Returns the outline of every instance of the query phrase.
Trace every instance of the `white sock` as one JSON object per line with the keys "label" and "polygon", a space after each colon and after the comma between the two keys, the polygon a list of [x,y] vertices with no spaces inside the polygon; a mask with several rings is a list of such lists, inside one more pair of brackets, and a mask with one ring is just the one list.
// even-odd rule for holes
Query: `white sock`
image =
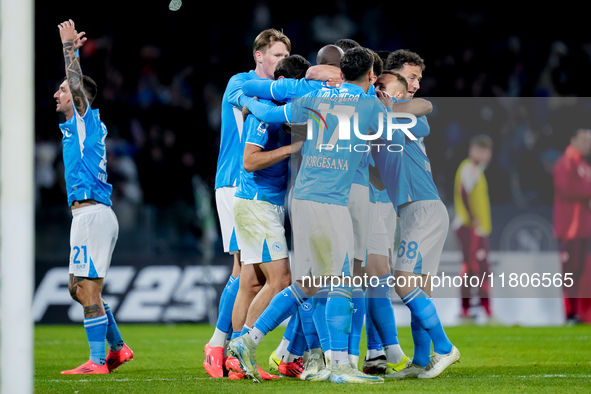
{"label": "white sock", "polygon": [[289,346],[290,341],[284,337],[283,337],[280,343],[276,349],[275,351],[277,356],[279,360],[281,360],[288,355],[287,347]]}
{"label": "white sock", "polygon": [[227,337],[227,333],[222,332],[222,331],[217,328],[215,328],[214,332],[208,344],[212,347],[223,347],[225,344]]}
{"label": "white sock", "polygon": [[356,370],[359,370],[359,365],[358,367],[359,360],[359,356],[351,354],[348,354],[349,362],[352,368]]}
{"label": "white sock", "polygon": [[335,366],[343,365],[345,364],[349,364],[349,360],[348,353],[347,351],[332,351],[331,349],[331,354],[330,356],[332,365]]}
{"label": "white sock", "polygon": [[293,362],[297,359],[303,356],[298,356],[291,353],[288,353],[288,355],[284,360],[284,362],[288,363]]}
{"label": "white sock", "polygon": [[368,349],[367,356],[366,354],[366,359],[372,359],[385,355],[384,351],[382,350],[372,349]]}
{"label": "white sock", "polygon": [[262,339],[263,339],[264,335],[258,328],[254,327],[248,333],[248,334],[250,337],[255,343],[258,346]]}
{"label": "white sock", "polygon": [[388,362],[395,364],[396,364],[400,363],[405,355],[399,344],[394,344],[396,345],[384,346],[383,348],[385,352]]}

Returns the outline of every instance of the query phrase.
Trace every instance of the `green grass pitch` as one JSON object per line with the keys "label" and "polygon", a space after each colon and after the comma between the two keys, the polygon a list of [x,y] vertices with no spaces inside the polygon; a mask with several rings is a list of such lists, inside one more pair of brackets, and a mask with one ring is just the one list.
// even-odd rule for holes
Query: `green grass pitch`
{"label": "green grass pitch", "polygon": [[[462,354],[461,362],[453,365],[440,377],[430,380],[386,380],[385,384],[367,385],[335,385],[328,382],[306,382],[291,378],[287,378],[256,384],[251,381],[233,381],[209,378],[202,367],[203,347],[211,335],[213,327],[206,325],[119,325],[124,338],[135,354],[135,359],[109,375],[65,376],[60,374],[61,370],[74,368],[89,358],[85,333],[82,326],[37,326],[35,330],[35,377],[34,388],[36,393],[233,393],[310,393],[312,389],[319,393],[384,392],[432,393],[453,392],[552,392],[591,393],[591,325],[540,328],[460,326],[447,328],[447,333]],[[284,329],[280,327],[266,337],[260,345],[258,354],[259,364],[267,371],[269,355],[279,342]],[[400,342],[407,355],[412,356],[412,339],[409,327],[399,327]],[[365,344],[362,339],[362,358]]]}

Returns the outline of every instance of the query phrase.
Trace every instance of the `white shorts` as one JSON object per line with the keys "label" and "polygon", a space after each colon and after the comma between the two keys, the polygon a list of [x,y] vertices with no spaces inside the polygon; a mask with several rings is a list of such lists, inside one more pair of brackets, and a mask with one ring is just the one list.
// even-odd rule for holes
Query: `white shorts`
{"label": "white shorts", "polygon": [[215,190],[215,197],[223,244],[224,253],[235,254],[240,250],[235,233],[235,225],[233,207],[234,201],[234,197],[237,187],[222,187]]}
{"label": "white shorts", "polygon": [[433,276],[437,274],[442,251],[446,240],[449,228],[449,216],[446,208],[441,200],[427,200],[414,202],[400,210],[400,244],[397,254],[395,269],[401,271],[417,274],[424,274]]}
{"label": "white shorts", "polygon": [[304,200],[293,198],[292,203],[292,209],[293,223],[292,228],[294,253],[292,267],[292,280],[300,280],[305,276],[313,276],[311,277],[348,275],[352,274],[353,252],[353,224],[347,207]]}
{"label": "white shorts", "polygon": [[369,219],[370,200],[369,195],[369,187],[354,183],[351,188],[348,204],[348,208],[352,219],[354,235],[354,258],[364,263],[366,262]]}
{"label": "white shorts", "polygon": [[112,254],[118,238],[119,227],[116,215],[110,207],[102,204],[97,204],[72,210],[73,217],[71,226],[70,241],[69,273],[77,277],[94,278],[104,278],[110,266]]}
{"label": "white shorts", "polygon": [[393,205],[389,203],[378,202],[370,204],[369,222],[371,223],[369,230],[367,242],[367,253],[384,256],[392,259],[392,252],[394,245],[394,241],[396,226],[396,214]]}
{"label": "white shorts", "polygon": [[246,264],[250,264],[265,263],[285,258],[288,258],[289,252],[285,235],[284,221],[285,217],[283,206],[274,205],[266,201],[252,200],[234,197],[234,211],[236,226],[236,234],[238,242],[241,246],[241,260]]}

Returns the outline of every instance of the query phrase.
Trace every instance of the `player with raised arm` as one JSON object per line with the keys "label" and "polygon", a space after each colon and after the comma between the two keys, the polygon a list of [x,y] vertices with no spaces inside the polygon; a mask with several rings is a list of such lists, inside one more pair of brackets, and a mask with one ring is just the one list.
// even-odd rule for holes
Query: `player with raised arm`
{"label": "player with raised arm", "polygon": [[[398,209],[400,220],[400,246],[398,250],[395,271],[398,294],[411,313],[411,327],[415,349],[412,362],[407,368],[388,376],[399,377],[433,378],[440,375],[446,368],[459,360],[460,354],[458,350],[449,340],[441,323],[431,296],[431,277],[437,273],[441,255],[449,227],[449,217],[445,206],[440,198],[432,176],[430,162],[427,156],[424,140],[430,131],[426,116],[418,116],[416,125],[410,130],[417,140],[406,139],[401,179],[398,184],[386,184],[390,199]],[[408,87],[408,98],[412,99],[419,88],[425,61],[415,53],[407,50],[397,50],[388,56],[385,68],[397,72],[407,79]],[[390,168],[387,163],[381,162],[380,174],[386,168]],[[434,346],[434,355],[430,358],[431,340]],[[376,162],[383,159],[389,155],[380,155]]]}
{"label": "player with raised arm", "polygon": [[[261,380],[256,367],[256,348],[263,337],[296,311],[299,306],[318,291],[323,278],[350,278],[352,272],[353,240],[353,228],[347,205],[354,174],[363,154],[351,147],[367,142],[361,138],[372,130],[381,130],[380,120],[388,110],[375,96],[367,95],[373,76],[373,56],[368,49],[359,48],[346,52],[341,62],[341,68],[345,82],[340,88],[322,89],[311,93],[280,108],[269,107],[251,98],[245,105],[256,117],[266,122],[306,123],[312,112],[323,117],[309,123],[311,134],[304,143],[302,151],[302,166],[295,181],[292,206],[294,245],[293,284],[274,297],[269,305],[248,333],[230,342],[229,348],[239,359],[247,374],[257,380]],[[330,368],[318,373],[335,383],[383,383],[383,378],[366,375],[352,368],[348,358],[348,335],[352,315],[350,282],[344,281],[334,285],[327,297],[326,319],[330,337],[331,363]],[[349,135],[350,139],[340,138],[340,128],[352,123],[356,132]],[[393,140],[403,143],[403,137],[397,132],[393,132]],[[356,112],[364,115],[353,116]]]}
{"label": "player with raised arm", "polygon": [[[109,306],[102,298],[102,286],[110,265],[112,255],[118,236],[118,221],[111,207],[112,186],[107,182],[105,140],[108,132],[100,118],[99,111],[90,107],[97,93],[96,83],[87,76],[83,75],[76,52],[86,41],[85,32],[77,33],[73,20],[68,20],[58,26],[62,43],[66,74],[66,78],[54,95],[57,103],[56,111],[65,117],[65,121],[59,125],[62,133],[63,153],[67,198],[73,216],[70,235],[69,289],[71,297],[84,307],[84,323],[90,350],[90,360],[74,369],[60,372],[64,374],[107,374],[133,358],[133,352],[124,342]],[[106,358],[105,339],[109,345],[109,352]]]}
{"label": "player with raised arm", "polygon": [[[241,100],[246,98],[242,92],[243,82],[254,79],[272,79],[277,63],[291,52],[291,43],[287,36],[274,29],[268,29],[261,32],[255,39],[253,45],[253,55],[256,65],[254,70],[237,74],[230,78],[222,99],[222,117],[219,153],[215,181],[215,197],[224,248],[224,252],[234,255],[234,263],[232,273],[220,300],[219,315],[214,332],[204,348],[205,359],[203,365],[210,377],[223,377],[224,355],[226,342],[233,329],[239,333],[244,323],[245,313],[260,287],[251,288],[241,285],[241,279],[245,273],[250,280],[255,271],[250,269],[243,273],[241,269],[238,244],[236,239],[233,207],[234,195],[238,184],[244,146],[242,137],[243,123]],[[234,316],[234,311],[241,312]]]}

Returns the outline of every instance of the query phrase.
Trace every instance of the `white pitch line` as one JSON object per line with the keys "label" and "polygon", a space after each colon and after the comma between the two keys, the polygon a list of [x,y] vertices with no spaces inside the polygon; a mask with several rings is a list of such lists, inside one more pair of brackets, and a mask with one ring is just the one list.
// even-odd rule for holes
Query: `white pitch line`
{"label": "white pitch line", "polygon": [[[141,379],[125,378],[121,378],[105,380],[103,381],[116,382],[139,382],[162,381],[180,381],[203,380],[209,380],[214,378],[200,378],[196,377],[194,378],[151,378]],[[92,379],[35,379],[35,382],[53,383],[74,382],[97,382],[100,380]]]}
{"label": "white pitch line", "polygon": [[[536,374],[532,375],[490,375],[490,377],[497,378],[508,378],[512,377],[523,378],[591,378],[591,375],[587,374],[578,375],[574,374],[569,375],[565,374]],[[482,374],[478,376],[483,376]],[[472,376],[476,377],[475,375]]]}

